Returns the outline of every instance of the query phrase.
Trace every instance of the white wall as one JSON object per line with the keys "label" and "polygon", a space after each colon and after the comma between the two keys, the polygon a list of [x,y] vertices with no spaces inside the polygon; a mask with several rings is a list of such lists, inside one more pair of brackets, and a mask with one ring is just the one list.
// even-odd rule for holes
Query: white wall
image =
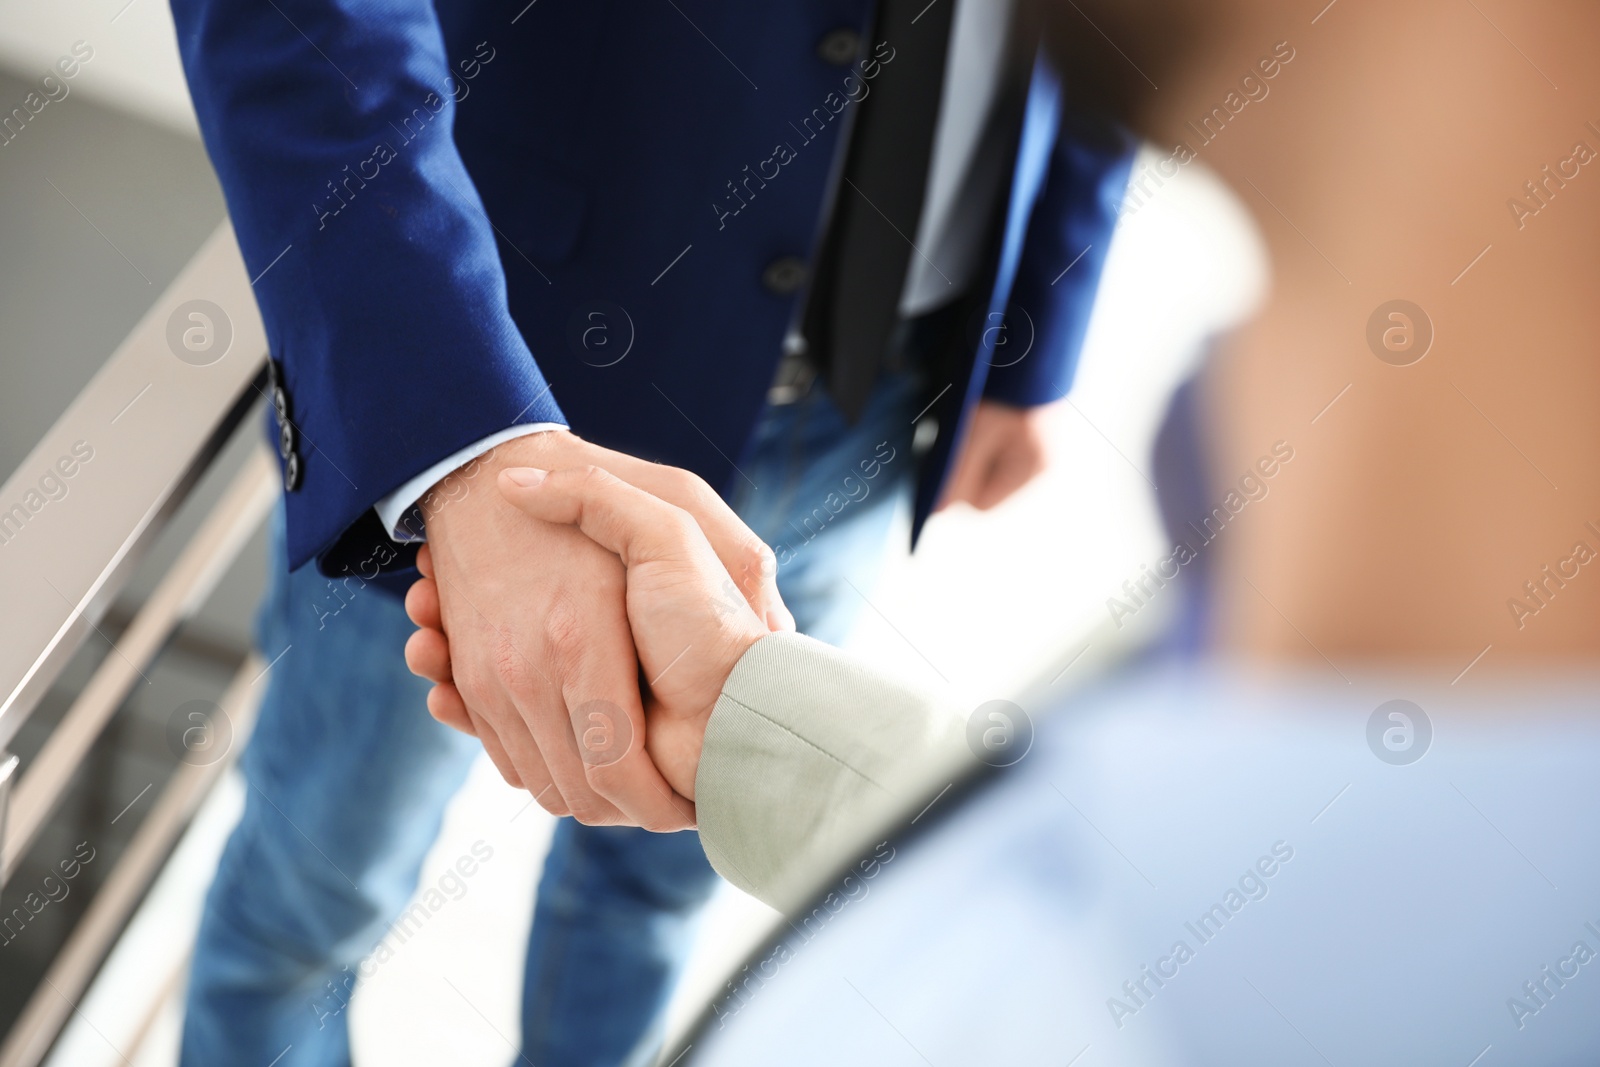
{"label": "white wall", "polygon": [[[0,68],[36,83],[77,40],[86,41],[94,50],[94,57],[71,82],[72,90],[98,102],[181,132],[196,134],[196,127],[180,65],[168,0],[30,0],[0,0]],[[21,102],[0,100],[0,110],[8,111]]]}

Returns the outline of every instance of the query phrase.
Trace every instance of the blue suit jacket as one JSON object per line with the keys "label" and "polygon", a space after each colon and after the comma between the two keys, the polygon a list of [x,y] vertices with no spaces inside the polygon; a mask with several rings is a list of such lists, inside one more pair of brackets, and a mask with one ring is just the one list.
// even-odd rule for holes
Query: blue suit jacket
{"label": "blue suit jacket", "polygon": [[[456,0],[438,10],[427,0],[173,0],[181,51],[208,148],[224,189],[285,392],[301,471],[287,502],[290,566],[318,557],[329,574],[370,560],[380,532],[371,505],[443,457],[515,422],[557,421],[606,446],[690,469],[725,488],[761,409],[799,293],[776,292],[762,278],[774,261],[811,254],[858,71],[827,62],[817,45],[832,30],[870,28],[872,0]],[[970,357],[934,410],[942,431],[921,469],[916,524],[926,519],[968,410],[982,396],[1024,406],[1060,397],[1070,380],[1127,174],[1131,144],[1121,136],[1065,136],[1059,83],[1041,61],[1032,81],[990,304],[992,328],[1010,308],[1011,353],[1032,342],[1023,360],[989,358],[1002,329],[974,329]]]}

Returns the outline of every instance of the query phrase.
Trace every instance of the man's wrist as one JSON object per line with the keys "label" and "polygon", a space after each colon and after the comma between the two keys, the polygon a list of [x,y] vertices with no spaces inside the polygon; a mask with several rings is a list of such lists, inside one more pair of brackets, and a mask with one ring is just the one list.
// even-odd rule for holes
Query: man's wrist
{"label": "man's wrist", "polygon": [[717,691],[703,709],[669,722],[653,722],[647,725],[647,750],[667,780],[679,793],[692,801],[695,796],[695,786],[704,749],[704,742],[719,707],[723,704],[728,683],[739,664],[767,635],[759,634],[737,639],[737,652],[724,670],[719,668],[720,678]]}
{"label": "man's wrist", "polygon": [[451,497],[452,493],[463,494],[465,484],[483,465],[493,462],[495,455],[512,443],[536,435],[559,432],[565,435],[566,427],[555,423],[531,423],[511,427],[488,436],[446,457],[411,479],[373,505],[387,535],[398,544],[426,540],[426,523]]}

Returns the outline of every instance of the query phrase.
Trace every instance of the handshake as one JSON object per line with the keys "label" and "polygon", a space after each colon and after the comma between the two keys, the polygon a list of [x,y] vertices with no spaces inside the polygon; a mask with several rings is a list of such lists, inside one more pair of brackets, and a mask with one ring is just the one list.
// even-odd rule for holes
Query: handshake
{"label": "handshake", "polygon": [[474,464],[454,498],[428,519],[429,541],[417,558],[423,576],[406,595],[406,610],[417,627],[405,649],[409,669],[435,683],[427,707],[438,721],[479,738],[506,782],[528,790],[547,811],[592,824],[627,824],[663,832],[695,827],[695,780],[706,726],[729,673],[746,651],[766,634],[795,627],[777,592],[774,554],[698,476],[591,445],[565,431],[547,431],[502,444],[491,463]]}

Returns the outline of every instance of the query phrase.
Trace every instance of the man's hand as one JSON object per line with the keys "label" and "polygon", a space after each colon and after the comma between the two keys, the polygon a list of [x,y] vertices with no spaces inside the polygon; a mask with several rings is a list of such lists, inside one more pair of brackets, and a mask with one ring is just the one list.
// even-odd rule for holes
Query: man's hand
{"label": "man's hand", "polygon": [[1047,460],[1043,426],[1051,409],[1047,407],[1018,408],[986,400],[980,403],[973,415],[973,421],[938,510],[957,502],[965,502],[980,510],[987,510],[1003,502],[1045,469]]}
{"label": "man's hand", "polygon": [[428,702],[434,715],[477,735],[507,782],[530,790],[546,810],[593,824],[627,823],[660,831],[693,826],[692,806],[675,794],[646,754],[639,668],[624,606],[624,568],[616,556],[570,526],[530,519],[506,501],[495,485],[505,468],[597,466],[690,515],[754,616],[773,629],[794,627],[776,591],[774,556],[700,478],[595,446],[561,430],[519,438],[495,450],[492,462],[479,462],[451,476],[463,479],[428,521],[428,566],[437,582],[432,594],[442,631],[418,633],[407,646],[408,662],[426,661],[448,633],[449,689],[437,689]]}
{"label": "man's hand", "polygon": [[[538,524],[564,524],[565,531],[587,539],[625,569],[627,620],[648,685],[646,700],[646,749],[675,792],[692,800],[705,727],[727,676],[748,648],[771,630],[746,604],[725,604],[729,574],[692,515],[596,467],[552,471],[511,469],[500,474],[499,487],[505,498]],[[421,629],[407,648],[411,669],[440,683],[430,697],[429,706],[442,721],[462,728],[470,714],[451,681],[451,644],[440,631],[438,585],[426,578],[411,588],[406,609]],[[419,559],[426,574],[434,571],[431,558]]]}

